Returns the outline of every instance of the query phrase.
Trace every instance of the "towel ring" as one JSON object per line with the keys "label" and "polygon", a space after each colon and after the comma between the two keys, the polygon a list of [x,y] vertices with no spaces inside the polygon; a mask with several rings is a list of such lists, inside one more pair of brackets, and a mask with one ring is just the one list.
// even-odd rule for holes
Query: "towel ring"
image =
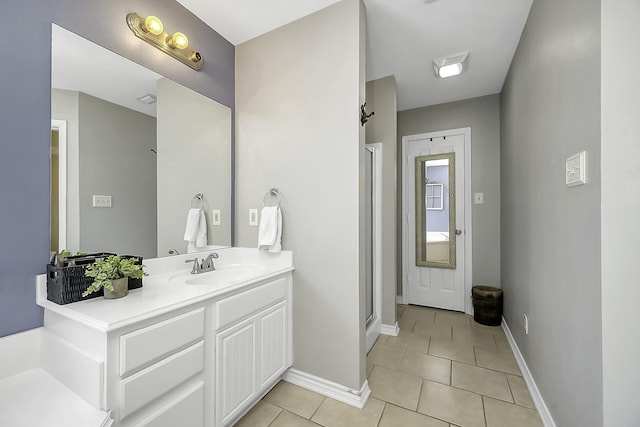
{"label": "towel ring", "polygon": [[279,206],[281,201],[278,190],[277,188],[271,188],[265,195],[263,198],[263,206],[266,207],[268,199],[275,197],[277,199],[277,203],[273,206]]}
{"label": "towel ring", "polygon": [[[203,197],[203,193],[197,193],[192,199],[190,204],[191,208],[203,209],[204,205]],[[196,206],[194,206],[194,201],[196,204]]]}

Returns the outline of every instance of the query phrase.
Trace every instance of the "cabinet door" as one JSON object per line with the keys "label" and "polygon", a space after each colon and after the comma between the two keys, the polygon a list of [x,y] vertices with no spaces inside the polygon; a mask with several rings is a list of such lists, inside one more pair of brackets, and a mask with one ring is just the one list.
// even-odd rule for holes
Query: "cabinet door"
{"label": "cabinet door", "polygon": [[245,404],[253,398],[256,392],[255,382],[256,331],[255,324],[252,320],[242,323],[219,334],[216,340],[216,393],[217,409],[216,413],[217,425],[226,425],[229,419],[233,417],[237,411],[242,410]]}
{"label": "cabinet door", "polygon": [[259,369],[258,386],[260,390],[271,385],[283,373],[286,368],[286,358],[288,347],[286,314],[286,302],[283,302],[268,310],[262,315],[258,319],[260,330],[259,336],[260,344],[259,359],[258,357]]}

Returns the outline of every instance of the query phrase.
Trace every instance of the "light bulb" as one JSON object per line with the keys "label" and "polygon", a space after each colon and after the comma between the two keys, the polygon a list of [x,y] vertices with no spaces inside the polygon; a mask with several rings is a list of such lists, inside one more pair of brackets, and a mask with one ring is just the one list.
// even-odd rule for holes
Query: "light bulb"
{"label": "light bulb", "polygon": [[439,75],[441,78],[445,78],[458,75],[462,73],[463,67],[461,63],[455,63],[453,64],[445,65],[441,67],[439,71]]}
{"label": "light bulb", "polygon": [[179,49],[185,49],[187,48],[189,43],[187,38],[186,35],[180,32],[175,32],[171,38],[170,45],[171,47]]}
{"label": "light bulb", "polygon": [[164,30],[163,25],[161,20],[155,16],[149,16],[145,19],[144,24],[144,29],[145,29],[152,34],[157,35],[161,34]]}

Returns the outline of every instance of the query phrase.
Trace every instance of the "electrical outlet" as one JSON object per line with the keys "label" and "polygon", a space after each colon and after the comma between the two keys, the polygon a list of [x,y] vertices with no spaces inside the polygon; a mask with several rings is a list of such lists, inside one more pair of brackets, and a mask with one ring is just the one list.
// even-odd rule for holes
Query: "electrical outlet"
{"label": "electrical outlet", "polygon": [[249,209],[249,226],[258,226],[258,210],[256,209]]}
{"label": "electrical outlet", "polygon": [[523,314],[524,320],[524,330],[525,334],[528,334],[529,332],[529,327],[528,316],[525,314]]}
{"label": "electrical outlet", "polygon": [[95,207],[105,208],[109,208],[112,206],[111,201],[111,196],[103,195],[93,195],[93,202],[92,206]]}
{"label": "electrical outlet", "polygon": [[212,225],[221,225],[221,211],[218,209],[214,209],[212,212]]}

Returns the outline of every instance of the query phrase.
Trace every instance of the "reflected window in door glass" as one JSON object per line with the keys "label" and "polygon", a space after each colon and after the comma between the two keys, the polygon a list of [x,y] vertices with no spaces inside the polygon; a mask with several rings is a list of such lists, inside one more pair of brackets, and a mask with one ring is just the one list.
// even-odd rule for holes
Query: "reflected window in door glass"
{"label": "reflected window in door glass", "polygon": [[426,267],[456,269],[455,210],[455,153],[445,153],[416,157],[416,177],[416,195],[416,265]]}

